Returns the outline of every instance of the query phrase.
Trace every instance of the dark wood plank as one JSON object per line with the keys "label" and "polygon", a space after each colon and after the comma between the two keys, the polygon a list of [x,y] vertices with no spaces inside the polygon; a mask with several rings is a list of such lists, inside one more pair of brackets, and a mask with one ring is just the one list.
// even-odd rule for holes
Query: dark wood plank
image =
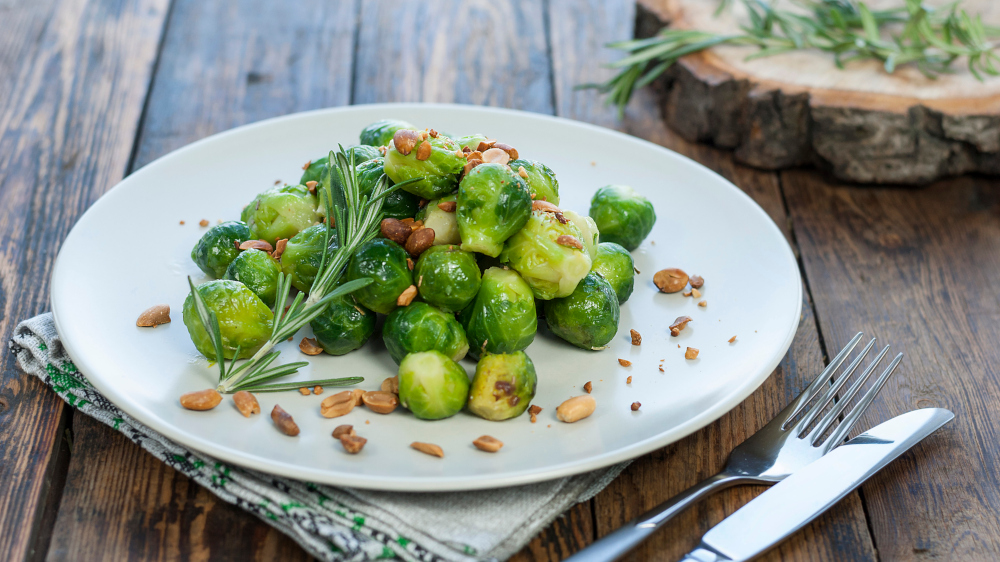
{"label": "dark wood plank", "polygon": [[[18,321],[48,309],[48,285],[53,259],[63,238],[84,209],[125,174],[167,11],[167,0],[88,1],[84,0],[40,0],[4,4],[0,9],[0,211],[0,332],[7,337]],[[66,426],[71,414],[62,401],[39,382],[20,373],[10,353],[4,353],[0,377],[0,511],[0,560],[18,560],[44,557],[68,457]],[[129,44],[128,52],[115,47]]]}
{"label": "dark wood plank", "polygon": [[940,182],[921,190],[875,189],[827,184],[818,172],[784,172],[783,184],[813,292],[822,331],[831,350],[841,345],[858,329],[907,355],[861,423],[867,425],[914,408],[937,406],[952,409],[957,419],[868,482],[862,491],[878,551],[885,560],[990,560],[1000,558],[1000,491],[996,460],[1000,454],[995,413],[1000,410],[1000,347],[1000,280],[1000,181],[969,177]]}
{"label": "dark wood plank", "polygon": [[[292,3],[178,0],[173,7],[138,146],[135,168],[196,139],[245,123],[292,112],[348,103],[357,7],[353,2],[330,3],[319,0]],[[73,420],[77,439],[50,552],[50,559],[114,559],[171,560],[177,559],[292,560],[308,559],[308,555],[290,539],[250,515],[227,504],[152,457],[104,425],[82,415]]]}
{"label": "dark wood plank", "polygon": [[[557,114],[619,129],[683,153],[724,175],[754,198],[793,242],[786,217],[777,175],[736,165],[729,154],[706,146],[690,144],[664,128],[650,91],[638,92],[623,121],[619,121],[596,92],[573,90],[577,84],[604,81],[610,74],[595,61],[608,61],[612,55],[598,47],[607,41],[631,37],[635,9],[631,1],[610,2],[594,0],[585,5],[567,0],[551,0],[550,22]],[[596,532],[600,537],[691,485],[721,469],[730,450],[770,420],[790,400],[822,370],[824,362],[809,301],[803,303],[803,315],[792,348],[775,373],[749,399],[711,425],[681,441],[637,460],[614,482],[595,498]],[[762,559],[815,560],[876,559],[859,497],[855,494]],[[677,518],[631,555],[638,560],[677,560],[693,547],[704,532],[758,494],[763,487],[729,489]]]}

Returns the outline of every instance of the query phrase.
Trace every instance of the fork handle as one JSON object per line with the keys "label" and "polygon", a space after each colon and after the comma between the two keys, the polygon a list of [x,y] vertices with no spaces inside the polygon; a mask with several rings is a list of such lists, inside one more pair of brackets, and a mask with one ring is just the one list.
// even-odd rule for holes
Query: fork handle
{"label": "fork handle", "polygon": [[613,561],[624,555],[648,537],[667,521],[705,497],[723,489],[742,483],[752,481],[747,478],[722,472],[702,481],[678,494],[612,533],[602,538],[569,558],[565,562],[604,561]]}

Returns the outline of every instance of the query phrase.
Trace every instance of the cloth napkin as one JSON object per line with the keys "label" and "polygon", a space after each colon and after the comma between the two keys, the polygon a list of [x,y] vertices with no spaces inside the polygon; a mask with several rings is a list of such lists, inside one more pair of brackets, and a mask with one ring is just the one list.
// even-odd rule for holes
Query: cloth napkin
{"label": "cloth napkin", "polygon": [[112,427],[166,464],[188,476],[226,502],[237,505],[286,534],[321,561],[354,561],[393,558],[426,562],[506,559],[518,551],[554,519],[577,502],[588,500],[614,479],[628,463],[589,473],[530,485],[469,492],[429,493],[384,492],[334,487],[289,479],[228,464],[186,448],[162,436],[120,410],[93,387],[66,354],[49,312],[19,323],[8,345],[24,372],[38,377],[75,409]]}

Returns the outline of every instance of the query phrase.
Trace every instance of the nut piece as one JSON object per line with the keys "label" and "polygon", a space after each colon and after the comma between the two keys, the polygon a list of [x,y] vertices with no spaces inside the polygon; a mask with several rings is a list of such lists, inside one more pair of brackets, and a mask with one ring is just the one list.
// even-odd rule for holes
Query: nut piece
{"label": "nut piece", "polygon": [[631,340],[632,346],[637,346],[641,345],[641,335],[635,329],[630,329]]}
{"label": "nut piece", "polygon": [[318,183],[317,181],[307,181],[305,184],[309,192],[315,194]]}
{"label": "nut piece", "polygon": [[431,153],[432,147],[430,142],[421,142],[420,146],[417,149],[416,159],[420,161],[425,161],[430,157]]}
{"label": "nut piece", "polygon": [[591,381],[588,381],[588,382],[584,384],[583,388],[589,395],[592,391],[593,386]]}
{"label": "nut piece", "polygon": [[411,234],[412,230],[409,225],[397,219],[391,218],[384,218],[380,224],[380,232],[384,237],[397,243],[397,244],[404,245]]}
{"label": "nut piece", "polygon": [[618,361],[621,366],[625,367],[629,367],[633,364],[629,361],[624,359],[619,358]]}
{"label": "nut piece", "polygon": [[374,412],[382,414],[388,414],[395,410],[399,403],[398,397],[393,393],[385,391],[369,391],[362,394],[362,399],[365,405]]}
{"label": "nut piece", "polygon": [[411,285],[401,293],[397,299],[397,306],[408,306],[412,302],[415,297],[417,293],[417,289],[415,285]]}
{"label": "nut piece", "polygon": [[728,342],[729,343],[731,344],[735,342],[737,338],[738,337],[734,335],[734,336],[729,339]]}
{"label": "nut piece", "polygon": [[695,298],[700,298],[701,296],[701,292],[697,289],[696,288],[692,288],[691,292],[691,296]]}
{"label": "nut piece", "polygon": [[404,156],[409,155],[420,138],[420,134],[415,131],[407,129],[400,129],[394,133],[393,139],[393,143],[397,151]]}
{"label": "nut piece", "polygon": [[414,442],[409,446],[425,454],[442,458],[444,457],[443,449],[437,445],[419,442]]}
{"label": "nut piece", "polygon": [[707,307],[707,301],[703,300],[698,303],[699,308],[700,307]]}
{"label": "nut piece", "polygon": [[637,401],[631,404],[631,410],[633,411],[637,411],[641,408],[641,403]]}
{"label": "nut piece", "polygon": [[531,405],[528,410],[529,415],[531,423],[536,423],[537,419],[537,415],[544,409],[535,405]]}
{"label": "nut piece", "polygon": [[169,305],[163,304],[152,306],[140,314],[136,322],[136,326],[141,327],[152,327],[171,322],[169,314],[170,310]]}
{"label": "nut piece", "polygon": [[482,153],[482,159],[484,163],[496,163],[506,165],[511,159],[510,155],[502,149],[493,147],[488,149]]}
{"label": "nut piece", "polygon": [[391,377],[387,378],[382,382],[380,387],[381,391],[393,393],[398,395],[399,390],[399,382],[398,375]]}
{"label": "nut piece", "polygon": [[524,179],[528,179],[528,174],[526,170],[523,166],[519,166],[518,171],[518,175]]}
{"label": "nut piece", "polygon": [[697,275],[692,275],[689,280],[691,287],[695,289],[700,289],[704,284],[704,280],[701,276]]}
{"label": "nut piece", "polygon": [[304,337],[299,343],[299,348],[302,353],[312,356],[319,355],[324,350],[318,344],[317,340],[312,338]]}
{"label": "nut piece", "polygon": [[406,251],[412,256],[416,257],[432,246],[435,238],[435,231],[431,228],[422,228],[412,233],[406,241],[405,246]]}
{"label": "nut piece", "polygon": [[414,265],[415,265],[412,259],[408,257],[406,261],[408,269],[411,271],[414,269]]}
{"label": "nut piece", "polygon": [[566,423],[572,423],[590,416],[594,411],[596,407],[596,403],[593,397],[589,395],[584,395],[571,398],[565,401],[556,408],[556,415],[558,419]]}
{"label": "nut piece", "polygon": [[561,235],[556,239],[557,244],[564,246],[571,247],[578,249],[583,249],[583,245],[581,241],[574,236],[570,235]]}
{"label": "nut piece", "polygon": [[352,431],[351,434],[341,436],[339,439],[346,452],[350,454],[356,454],[360,452],[366,443],[367,439],[357,436]]}
{"label": "nut piece", "polygon": [[365,391],[361,389],[355,389],[351,391],[351,397],[355,406],[363,406],[363,396]]}
{"label": "nut piece", "polygon": [[345,391],[328,396],[321,403],[321,415],[326,418],[333,418],[345,415],[351,411],[356,406],[354,395],[352,391]]}
{"label": "nut piece", "polygon": [[479,142],[477,146],[476,151],[483,152],[495,145],[497,141],[492,139],[487,139]]}
{"label": "nut piece", "polygon": [[243,416],[249,418],[251,414],[259,414],[261,410],[256,397],[247,391],[243,390],[236,392],[233,396],[233,400],[237,409],[238,409]]}
{"label": "nut piece", "polygon": [[356,435],[352,425],[348,424],[338,426],[333,430],[332,435],[334,438],[339,439],[346,435],[350,435],[351,436]]}
{"label": "nut piece", "polygon": [[271,253],[273,259],[279,260],[281,256],[285,250],[287,245],[288,239],[281,239],[276,241],[275,250]]}
{"label": "nut piece", "polygon": [[626,380],[626,384],[631,384],[632,382],[632,376],[628,376]]}
{"label": "nut piece", "polygon": [[493,148],[501,150],[508,154],[509,158],[512,160],[516,160],[519,156],[518,151],[513,147],[504,143],[498,142],[493,145]]}
{"label": "nut piece", "polygon": [[477,166],[484,163],[481,159],[475,158],[470,157],[467,162],[467,163],[463,168],[463,175],[467,175],[473,169]]}
{"label": "nut piece", "polygon": [[557,206],[549,202],[542,200],[532,200],[532,211],[540,211],[556,213],[561,213],[561,209]]}
{"label": "nut piece", "polygon": [[441,210],[449,213],[456,212],[457,208],[457,201],[446,201],[438,204],[437,207]]}
{"label": "nut piece", "polygon": [[199,222],[199,226],[203,227],[207,227],[209,225],[209,221],[206,219],[201,219]]}
{"label": "nut piece", "polygon": [[323,390],[322,386],[316,385],[312,390],[313,395],[317,395],[322,394]]}
{"label": "nut piece", "polygon": [[688,284],[689,277],[683,270],[675,268],[670,268],[661,270],[654,274],[654,283],[662,293],[675,293],[681,291]]}
{"label": "nut piece", "polygon": [[248,240],[243,242],[239,246],[240,250],[256,249],[261,250],[267,253],[272,253],[274,249],[271,244],[266,241],[262,240]]}
{"label": "nut piece", "polygon": [[489,435],[483,435],[473,441],[473,445],[480,450],[493,453],[499,451],[503,447],[503,442]]}
{"label": "nut piece", "polygon": [[222,400],[222,396],[214,389],[206,389],[206,390],[191,392],[183,394],[180,398],[180,402],[183,407],[190,410],[201,411],[209,410],[217,406]]}
{"label": "nut piece", "polygon": [[309,396],[311,393],[309,389],[305,387],[302,387],[297,390],[299,391],[301,395],[305,396]]}
{"label": "nut piece", "polygon": [[675,337],[679,335],[680,331],[684,330],[688,322],[690,322],[693,320],[688,316],[681,316],[675,319],[675,320],[669,327],[671,335]]}
{"label": "nut piece", "polygon": [[299,428],[290,414],[289,414],[278,405],[275,405],[271,413],[271,417],[276,427],[283,433],[290,436],[297,436],[300,432]]}
{"label": "nut piece", "polygon": [[699,350],[691,347],[687,347],[685,353],[685,359],[689,360],[693,360],[697,358],[699,354]]}

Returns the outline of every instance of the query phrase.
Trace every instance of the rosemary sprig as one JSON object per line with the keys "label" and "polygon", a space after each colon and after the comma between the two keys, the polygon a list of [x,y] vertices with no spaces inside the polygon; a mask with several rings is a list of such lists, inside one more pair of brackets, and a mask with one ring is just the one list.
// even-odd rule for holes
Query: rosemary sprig
{"label": "rosemary sprig", "polygon": [[[620,117],[635,89],[645,86],[660,76],[681,57],[722,44],[755,46],[761,50],[749,56],[748,60],[802,49],[815,49],[832,54],[839,69],[852,60],[879,60],[888,74],[903,65],[913,65],[930,79],[951,71],[953,61],[965,57],[970,72],[981,81],[984,74],[999,75],[997,44],[989,39],[1000,37],[1000,29],[983,24],[980,16],[971,16],[956,3],[937,9],[926,6],[919,0],[905,0],[905,6],[887,10],[872,10],[863,2],[855,0],[793,0],[797,5],[808,10],[808,15],[776,8],[778,1],[743,0],[751,23],[741,28],[742,33],[727,35],[694,30],[663,29],[656,37],[610,43],[607,47],[627,52],[627,56],[609,66],[620,71],[604,84],[583,84],[580,88],[595,88],[608,95],[607,102],[617,105]],[[717,15],[732,0],[722,0]]]}

